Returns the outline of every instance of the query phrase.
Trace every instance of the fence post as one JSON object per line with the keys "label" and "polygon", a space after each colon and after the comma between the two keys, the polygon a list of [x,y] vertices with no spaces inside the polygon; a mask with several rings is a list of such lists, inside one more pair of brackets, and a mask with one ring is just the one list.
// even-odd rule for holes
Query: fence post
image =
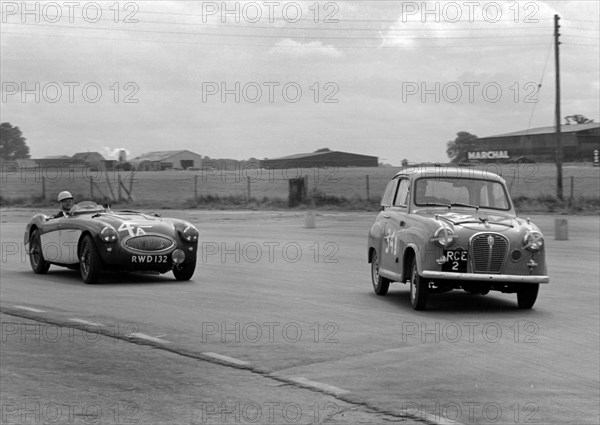
{"label": "fence post", "polygon": [[194,175],[194,200],[197,200],[198,198],[198,175]]}
{"label": "fence post", "polygon": [[119,171],[118,174],[118,202],[121,202],[122,197],[121,192],[121,176]]}
{"label": "fence post", "polygon": [[42,176],[42,199],[46,200],[46,191],[45,180],[45,176]]}
{"label": "fence post", "polygon": [[93,200],[94,198],[94,189],[93,191],[94,185],[93,179],[94,178],[90,177],[90,199]]}
{"label": "fence post", "polygon": [[569,204],[571,204],[574,198],[574,176],[571,176],[570,179],[570,193]]}
{"label": "fence post", "polygon": [[250,176],[247,176],[247,202],[249,202],[251,197],[251,183]]}
{"label": "fence post", "polygon": [[367,202],[370,198],[370,188],[369,179],[369,175],[366,175],[366,196]]}

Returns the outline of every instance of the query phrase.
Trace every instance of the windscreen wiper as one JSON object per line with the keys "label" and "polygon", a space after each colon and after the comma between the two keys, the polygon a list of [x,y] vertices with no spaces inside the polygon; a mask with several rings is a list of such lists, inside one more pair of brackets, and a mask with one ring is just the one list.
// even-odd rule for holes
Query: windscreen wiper
{"label": "windscreen wiper", "polygon": [[457,206],[468,207],[475,208],[477,211],[479,208],[479,206],[462,203],[452,203],[448,204],[448,207]]}

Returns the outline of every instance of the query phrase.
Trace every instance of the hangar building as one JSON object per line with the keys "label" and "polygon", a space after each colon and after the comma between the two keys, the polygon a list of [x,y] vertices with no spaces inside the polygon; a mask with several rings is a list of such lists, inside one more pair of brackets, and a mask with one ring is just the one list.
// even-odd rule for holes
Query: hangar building
{"label": "hangar building", "polygon": [[159,151],[149,152],[132,159],[131,162],[137,171],[158,171],[176,169],[200,168],[202,164],[202,156],[188,150],[176,150],[172,151]]}
{"label": "hangar building", "polygon": [[[466,153],[468,162],[492,161],[497,162],[505,162],[525,159],[537,162],[553,162],[555,158],[555,127],[543,127],[476,139],[476,148]],[[561,139],[563,150],[563,160],[570,162],[592,162],[594,157],[594,150],[600,150],[600,123],[588,123],[584,124],[561,125]]]}
{"label": "hangar building", "polygon": [[260,161],[260,167],[267,169],[296,168],[342,167],[378,167],[378,157],[338,151],[332,151],[323,149],[315,152],[291,155],[278,158],[268,159]]}

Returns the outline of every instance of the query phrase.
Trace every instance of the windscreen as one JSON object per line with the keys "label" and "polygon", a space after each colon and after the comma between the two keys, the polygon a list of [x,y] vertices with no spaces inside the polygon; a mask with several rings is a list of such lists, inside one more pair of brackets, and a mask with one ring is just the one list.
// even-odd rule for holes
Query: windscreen
{"label": "windscreen", "polygon": [[414,201],[417,206],[460,206],[486,208],[502,210],[510,210],[510,202],[504,186],[500,182],[480,179],[466,178],[447,178],[433,177],[431,178],[422,178],[415,180]]}

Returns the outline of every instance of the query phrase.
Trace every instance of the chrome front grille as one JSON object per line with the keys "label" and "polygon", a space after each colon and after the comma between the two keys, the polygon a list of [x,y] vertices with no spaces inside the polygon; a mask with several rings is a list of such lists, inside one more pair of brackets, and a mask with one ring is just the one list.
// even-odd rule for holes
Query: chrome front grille
{"label": "chrome front grille", "polygon": [[508,241],[505,237],[495,233],[483,233],[474,236],[471,240],[471,248],[473,263],[473,273],[494,273],[498,274],[502,272],[502,268],[505,261],[508,250]]}
{"label": "chrome front grille", "polygon": [[126,247],[137,251],[152,252],[162,251],[166,250],[170,248],[174,245],[174,241],[168,238],[160,236],[154,235],[143,235],[129,238],[125,242]]}

